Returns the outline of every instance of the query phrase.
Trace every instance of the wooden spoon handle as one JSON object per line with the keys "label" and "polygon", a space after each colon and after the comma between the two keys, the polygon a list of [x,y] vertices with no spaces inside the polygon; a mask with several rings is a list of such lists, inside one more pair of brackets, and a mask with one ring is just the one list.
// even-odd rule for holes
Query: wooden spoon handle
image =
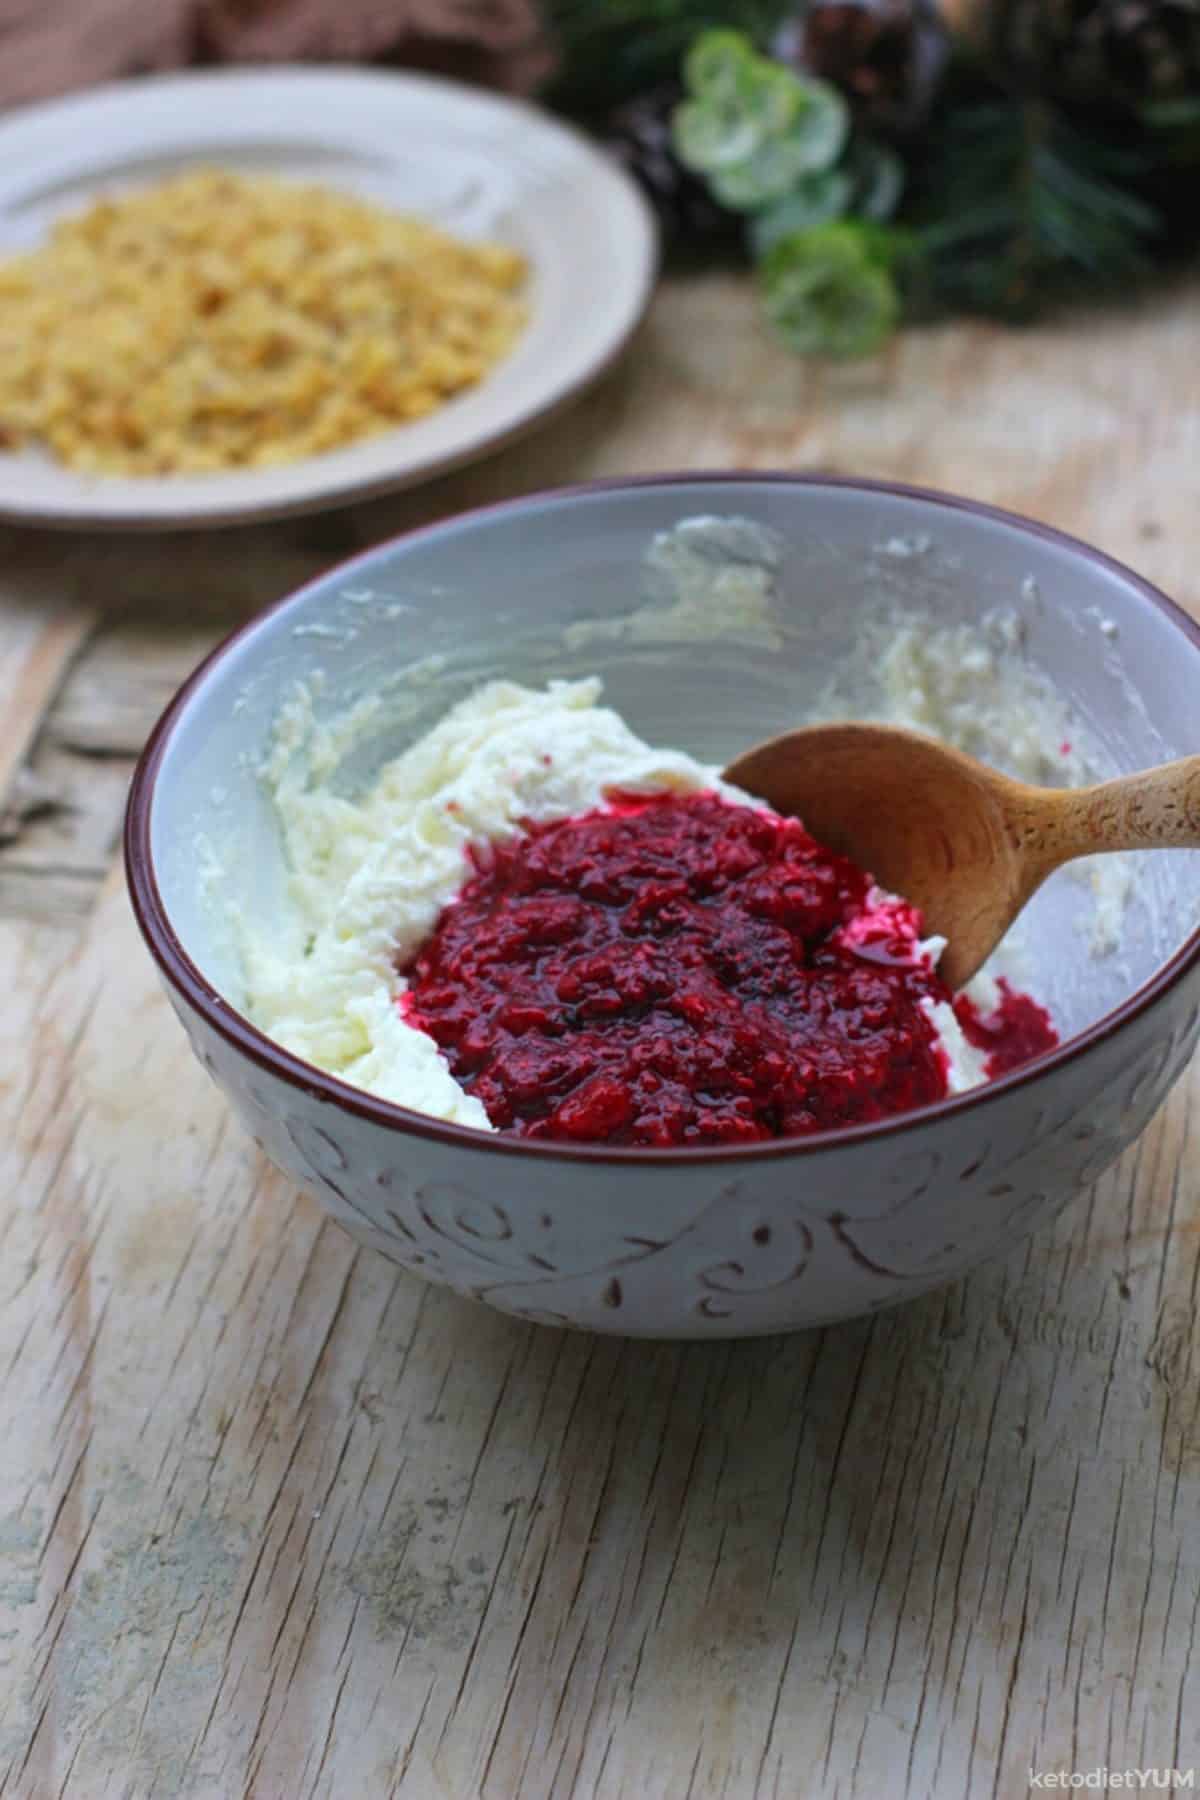
{"label": "wooden spoon handle", "polygon": [[1088,788],[1053,791],[1026,789],[1011,821],[1031,857],[1042,863],[1043,874],[1065,862],[1091,853],[1153,848],[1200,848],[1200,756],[1194,756]]}

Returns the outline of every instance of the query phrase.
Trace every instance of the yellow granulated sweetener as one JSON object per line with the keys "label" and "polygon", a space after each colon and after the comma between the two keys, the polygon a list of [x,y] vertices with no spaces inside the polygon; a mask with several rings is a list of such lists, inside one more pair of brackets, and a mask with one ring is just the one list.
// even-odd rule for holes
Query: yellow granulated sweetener
{"label": "yellow granulated sweetener", "polygon": [[499,244],[460,241],[428,224],[323,188],[203,169],[120,198],[106,199],[59,223],[44,247],[0,264],[0,447],[39,444],[79,472],[145,476],[255,468],[300,460],[420,418],[478,381],[509,351],[527,319],[521,291],[528,270],[520,253]]}

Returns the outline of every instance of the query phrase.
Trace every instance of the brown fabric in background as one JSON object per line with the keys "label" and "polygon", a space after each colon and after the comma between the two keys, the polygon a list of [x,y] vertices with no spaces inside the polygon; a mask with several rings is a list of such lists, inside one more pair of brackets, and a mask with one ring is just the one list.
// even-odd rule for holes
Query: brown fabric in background
{"label": "brown fabric in background", "polygon": [[192,60],[195,43],[195,0],[0,0],[0,105],[31,100],[88,85],[137,69],[169,68]]}
{"label": "brown fabric in background", "polygon": [[535,0],[0,0],[0,106],[30,101],[131,74],[218,62],[353,61],[379,60],[441,72],[514,92],[529,92],[552,67]]}

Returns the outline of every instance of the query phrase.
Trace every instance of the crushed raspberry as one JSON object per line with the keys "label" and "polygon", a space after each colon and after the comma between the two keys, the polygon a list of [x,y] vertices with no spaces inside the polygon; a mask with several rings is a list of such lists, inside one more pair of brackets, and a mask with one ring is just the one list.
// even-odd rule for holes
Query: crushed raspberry
{"label": "crushed raspberry", "polygon": [[[437,1041],[459,1083],[480,1100],[495,1127],[525,1137],[647,1146],[734,1144],[804,1134],[886,1117],[946,1096],[946,1061],[921,1001],[952,998],[919,949],[921,915],[906,902],[880,898],[863,870],[818,845],[798,822],[701,794],[613,797],[606,809],[550,825],[529,825],[521,835],[474,857],[472,875],[409,964],[402,1013]],[[1012,1017],[987,1044],[998,1067],[1012,1067],[1056,1041],[1043,1010],[1011,994]]]}
{"label": "crushed raspberry", "polygon": [[964,994],[958,995],[953,1004],[964,1034],[972,1046],[989,1053],[984,1067],[987,1078],[994,1078],[1016,1068],[1057,1044],[1058,1038],[1047,1011],[1030,996],[1013,990],[1007,979],[1000,978],[997,984],[1002,996],[999,1008],[985,1017],[974,1002]]}

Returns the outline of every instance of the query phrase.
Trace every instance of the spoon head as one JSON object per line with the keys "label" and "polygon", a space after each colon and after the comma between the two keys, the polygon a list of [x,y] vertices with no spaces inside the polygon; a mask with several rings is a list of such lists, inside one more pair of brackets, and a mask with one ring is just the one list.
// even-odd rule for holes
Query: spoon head
{"label": "spoon head", "polygon": [[952,988],[962,987],[986,960],[1038,882],[1026,868],[1021,839],[1006,811],[1006,794],[1013,784],[973,759],[927,736],[900,728],[848,722],[797,729],[770,740],[739,756],[725,771],[725,780],[764,800],[778,813],[798,817],[815,839],[860,864],[883,887],[912,901],[923,912],[927,932],[949,940],[939,970]]}

